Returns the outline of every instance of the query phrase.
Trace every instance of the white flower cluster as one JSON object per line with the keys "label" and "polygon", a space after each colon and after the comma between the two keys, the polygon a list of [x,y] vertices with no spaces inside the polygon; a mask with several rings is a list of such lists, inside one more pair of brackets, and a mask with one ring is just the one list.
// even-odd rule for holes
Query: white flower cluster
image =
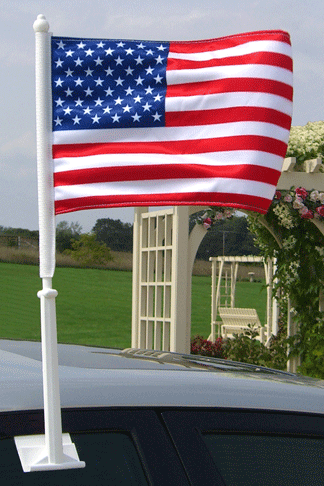
{"label": "white flower cluster", "polygon": [[280,224],[286,228],[289,229],[293,228],[295,226],[293,218],[291,213],[288,207],[284,204],[279,204],[275,206],[274,205],[273,211],[278,218]]}
{"label": "white flower cluster", "polygon": [[286,157],[295,157],[301,161],[324,156],[324,121],[319,121],[317,122],[310,122],[303,126],[299,126],[291,127],[287,153]]}

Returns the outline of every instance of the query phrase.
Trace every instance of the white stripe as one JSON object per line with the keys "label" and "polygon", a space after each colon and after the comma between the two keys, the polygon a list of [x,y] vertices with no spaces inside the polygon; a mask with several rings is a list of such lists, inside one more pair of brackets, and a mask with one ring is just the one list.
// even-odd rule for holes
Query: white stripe
{"label": "white stripe", "polygon": [[171,155],[161,154],[107,154],[83,157],[75,157],[54,159],[54,172],[57,173],[73,170],[79,170],[91,168],[118,167],[124,167],[127,172],[127,167],[142,166],[148,166],[172,164],[172,165],[181,164],[210,165],[210,166],[239,165],[243,164],[252,165],[270,168],[281,171],[283,161],[282,157],[259,151],[249,151],[233,151],[202,154]]}
{"label": "white stripe", "polygon": [[264,183],[237,179],[219,178],[209,179],[187,179],[136,181],[121,181],[109,183],[98,183],[56,187],[55,190],[55,200],[57,201],[82,197],[105,196],[120,196],[121,194],[126,196],[135,195],[144,195],[176,193],[217,192],[240,194],[263,197],[268,199],[272,199],[274,191],[274,186]]}
{"label": "white stripe", "polygon": [[273,52],[282,54],[292,57],[292,50],[290,45],[284,42],[278,41],[270,41],[266,40],[264,41],[253,41],[240,45],[228,48],[212,51],[192,53],[178,53],[172,51],[172,42],[170,46],[169,57],[171,58],[178,59],[203,61],[213,59],[222,59],[227,57],[238,56],[260,52]]}
{"label": "white stripe", "polygon": [[252,122],[245,121],[239,122],[210,125],[175,127],[156,127],[153,134],[151,130],[141,129],[80,130],[72,131],[58,131],[53,133],[53,145],[99,143],[103,143],[154,142],[190,140],[225,137],[243,135],[259,135],[274,138],[283,141],[287,144],[289,136],[289,130],[283,128],[269,123],[261,122]]}
{"label": "white stripe", "polygon": [[274,66],[251,64],[247,64],[245,65],[223,66],[207,67],[194,69],[172,70],[167,70],[166,75],[167,85],[183,84],[188,83],[194,83],[206,81],[213,81],[221,79],[238,78],[245,78],[266,79],[279,81],[292,86],[293,77],[292,72],[286,69]]}
{"label": "white stripe", "polygon": [[166,97],[165,104],[165,112],[190,111],[212,109],[238,107],[250,106],[254,107],[269,108],[273,109],[291,116],[292,114],[292,102],[285,98],[276,95],[265,93],[236,92],[234,93],[221,93],[206,95],[200,95],[176,97]]}

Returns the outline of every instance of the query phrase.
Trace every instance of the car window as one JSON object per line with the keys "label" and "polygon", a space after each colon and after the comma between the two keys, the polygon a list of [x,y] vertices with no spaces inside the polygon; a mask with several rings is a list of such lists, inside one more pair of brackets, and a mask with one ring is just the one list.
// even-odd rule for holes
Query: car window
{"label": "car window", "polygon": [[205,443],[227,486],[274,486],[283,485],[287,486],[306,485],[324,485],[324,439],[262,435],[203,433]]}
{"label": "car window", "polygon": [[137,451],[131,437],[127,433],[113,432],[97,432],[95,433],[83,433],[71,434],[72,440],[75,444],[80,458],[86,460],[86,467],[82,469],[75,469],[60,471],[47,471],[27,473],[23,472],[13,439],[0,439],[0,486],[18,485],[49,486],[62,486],[69,485],[88,486],[111,485],[140,486],[149,484],[144,473]]}

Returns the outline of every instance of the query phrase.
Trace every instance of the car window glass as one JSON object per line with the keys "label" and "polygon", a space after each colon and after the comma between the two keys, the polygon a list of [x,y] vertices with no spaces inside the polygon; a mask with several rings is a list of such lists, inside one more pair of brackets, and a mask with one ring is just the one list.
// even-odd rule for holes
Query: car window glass
{"label": "car window glass", "polygon": [[26,473],[23,472],[13,439],[6,439],[0,440],[0,486],[23,486],[27,485],[40,486],[57,486],[74,485],[83,486],[116,485],[139,486],[148,484],[135,446],[130,436],[125,433],[109,432],[92,433],[71,434],[72,440],[76,446],[79,456],[86,464],[86,468],[58,471],[50,471]]}
{"label": "car window glass", "polygon": [[324,440],[301,437],[237,434],[225,434],[207,433],[202,436],[216,465],[228,486],[275,486],[282,485],[286,486],[307,485],[324,485]]}

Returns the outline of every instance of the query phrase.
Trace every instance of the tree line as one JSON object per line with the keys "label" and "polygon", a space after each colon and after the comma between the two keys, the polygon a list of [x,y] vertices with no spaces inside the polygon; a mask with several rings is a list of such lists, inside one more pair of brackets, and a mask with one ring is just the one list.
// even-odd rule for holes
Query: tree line
{"label": "tree line", "polygon": [[[212,256],[218,256],[225,255],[229,256],[254,255],[259,254],[259,250],[254,244],[254,239],[253,234],[249,231],[248,226],[247,218],[243,217],[233,216],[232,218],[218,221],[207,231],[205,236],[200,245],[197,254],[197,259],[207,260]],[[109,218],[102,218],[97,220],[90,233],[95,236],[96,241],[104,244],[113,251],[120,252],[132,252],[133,246],[133,225],[131,224]],[[72,250],[75,242],[80,240],[83,233],[81,225],[78,223],[62,221],[56,226],[56,247],[58,252],[62,253],[67,250]],[[0,226],[0,236],[19,236],[22,238],[38,240],[38,231],[31,231],[27,229],[6,227]],[[190,232],[195,224],[199,215],[194,215],[190,218],[189,227]]]}

